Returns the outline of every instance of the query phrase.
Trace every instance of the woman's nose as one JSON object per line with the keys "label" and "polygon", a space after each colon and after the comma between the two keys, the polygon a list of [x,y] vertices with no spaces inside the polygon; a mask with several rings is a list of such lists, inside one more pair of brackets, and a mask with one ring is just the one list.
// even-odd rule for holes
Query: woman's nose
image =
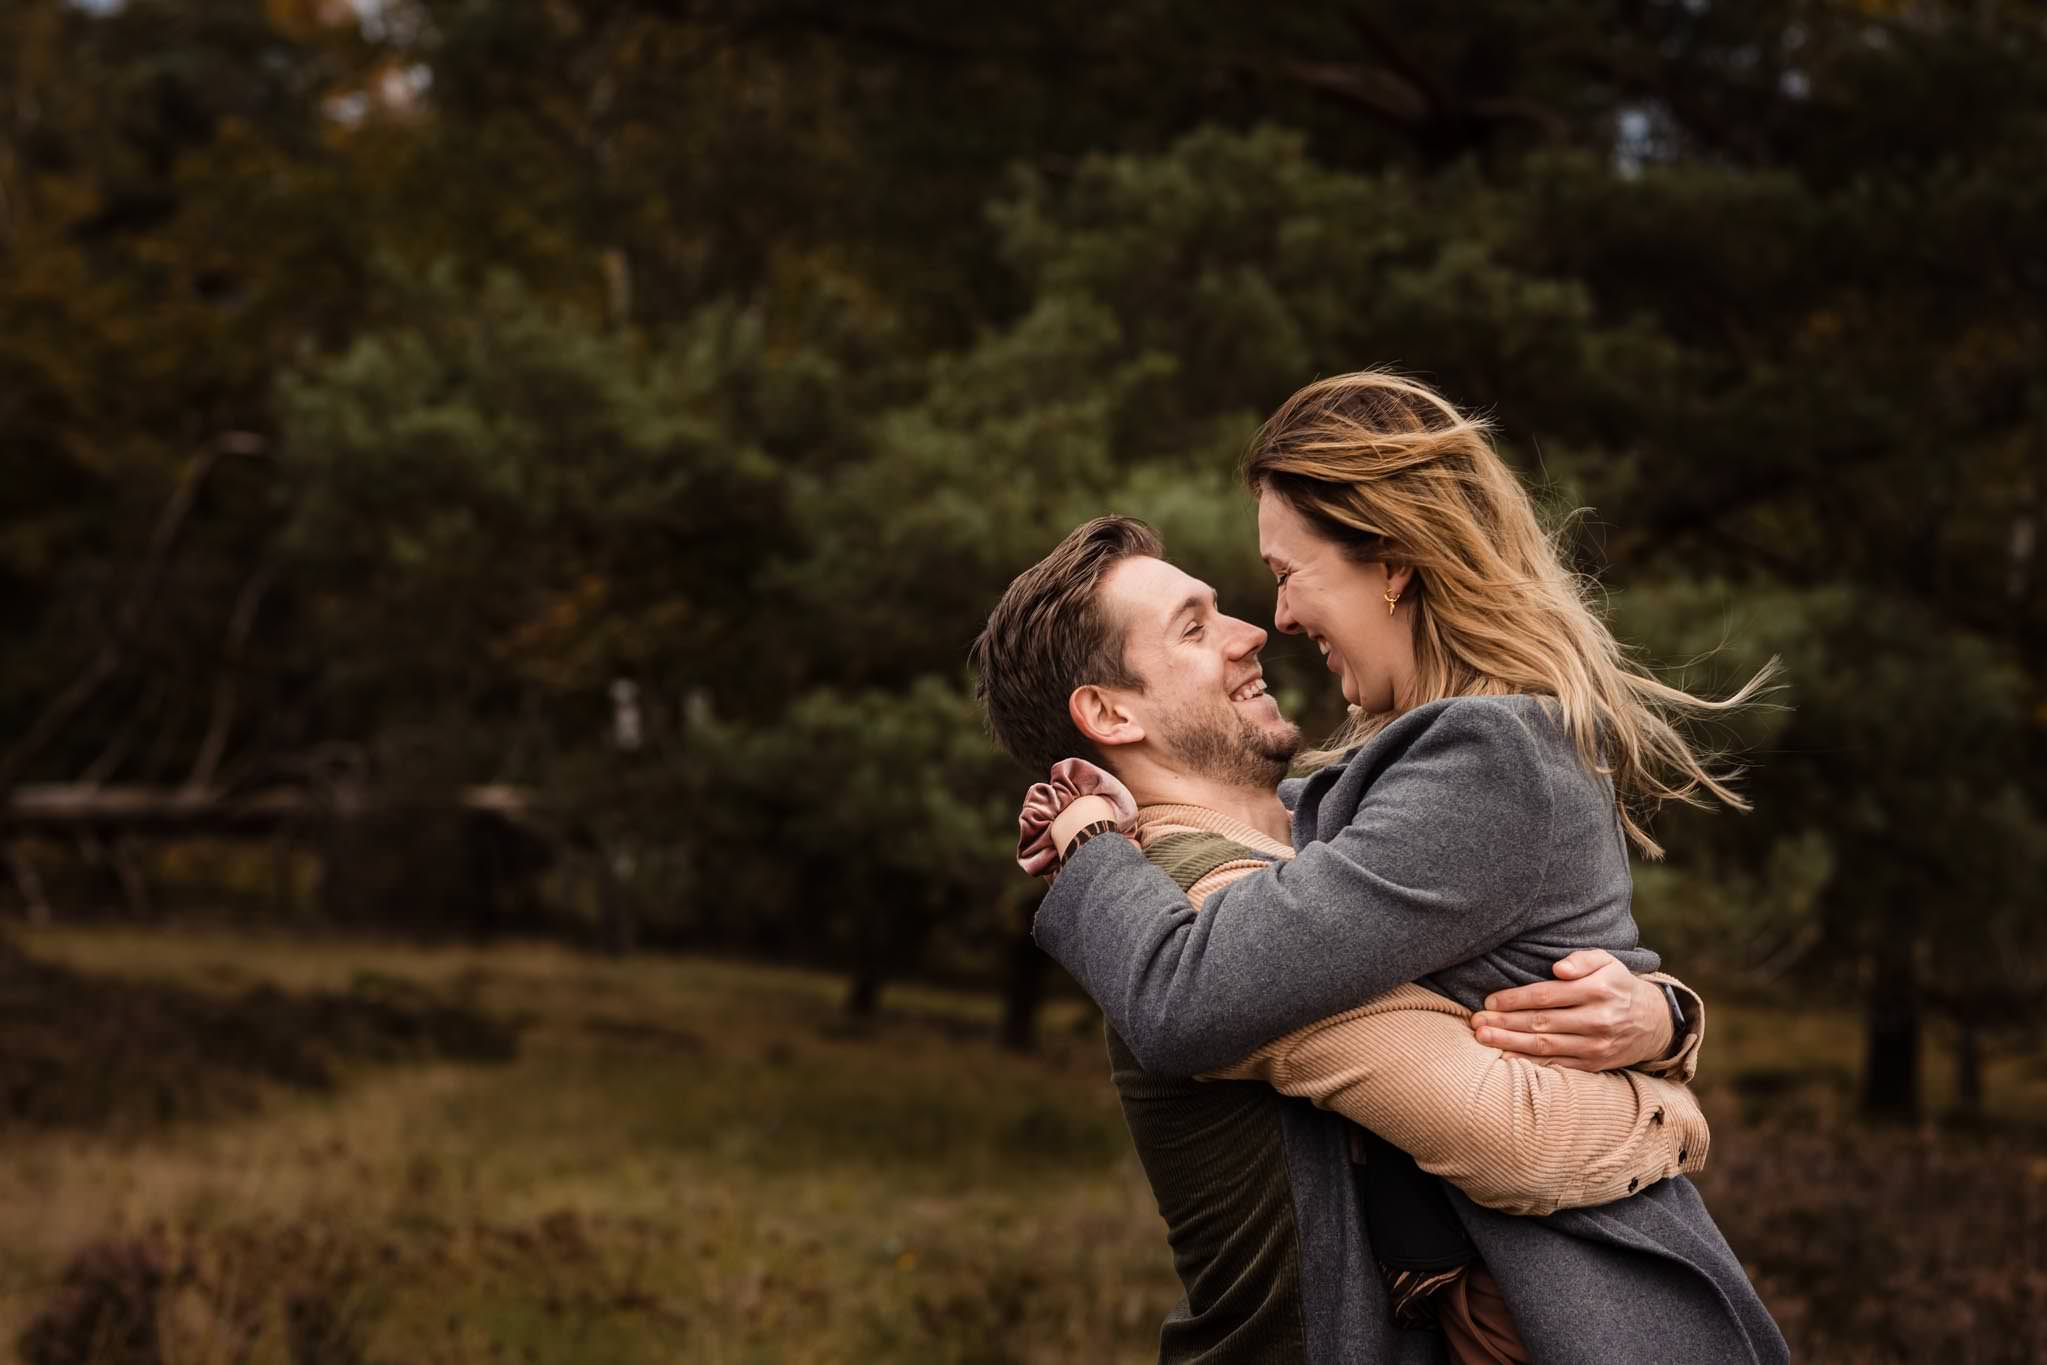
{"label": "woman's nose", "polygon": [[1285,589],[1281,588],[1276,595],[1274,620],[1276,629],[1282,633],[1289,634],[1300,633],[1300,625],[1289,608]]}

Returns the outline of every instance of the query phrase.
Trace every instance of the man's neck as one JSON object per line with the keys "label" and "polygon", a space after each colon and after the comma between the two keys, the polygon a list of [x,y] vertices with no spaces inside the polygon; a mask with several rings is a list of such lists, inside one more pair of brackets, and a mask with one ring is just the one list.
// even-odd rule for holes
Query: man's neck
{"label": "man's neck", "polygon": [[1130,773],[1124,780],[1140,807],[1173,804],[1199,806],[1240,821],[1282,844],[1290,843],[1291,817],[1273,789],[1232,785],[1205,778],[1148,766],[1144,771]]}

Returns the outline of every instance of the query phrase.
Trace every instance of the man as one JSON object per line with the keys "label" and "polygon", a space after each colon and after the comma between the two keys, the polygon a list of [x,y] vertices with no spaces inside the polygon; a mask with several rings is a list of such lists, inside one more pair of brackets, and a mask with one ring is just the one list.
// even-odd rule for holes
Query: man
{"label": "man", "polygon": [[[1594,1203],[1696,1166],[1704,1147],[1688,1097],[1659,1103],[1651,1081],[1543,1070],[1477,1048],[1455,1003],[1410,986],[1266,1046],[1220,1074],[1268,1081],[1287,1093],[1227,1080],[1187,1081],[1148,1074],[1111,1028],[1112,1069],[1137,1148],[1158,1199],[1187,1296],[1161,1331],[1162,1360],[1429,1360],[1441,1357],[1443,1336],[1394,1328],[1382,1247],[1370,1246],[1345,1123],[1290,1096],[1300,1096],[1359,1119],[1486,1204],[1527,1212]],[[1273,790],[1300,738],[1265,697],[1255,663],[1264,632],[1216,612],[1211,592],[1161,559],[1158,540],[1139,524],[1111,517],[1087,524],[1012,585],[974,649],[981,693],[997,740],[1029,767],[1086,755],[1114,771],[1143,804],[1131,832],[1197,903],[1225,881],[1289,854],[1287,813]],[[1459,1246],[1440,1247],[1453,1271],[1394,1275],[1394,1294],[1435,1298],[1455,1350],[1512,1360],[1519,1344],[1482,1272],[1472,1274],[1470,1239],[1432,1184],[1387,1206],[1412,1213],[1373,1228],[1384,1243],[1431,1222]],[[1512,1098],[1520,1094],[1548,1116],[1585,1121],[1516,1126]],[[1622,1086],[1633,1103],[1565,1091],[1579,1083]],[[1672,1065],[1688,1072],[1698,1039],[1694,1028]],[[1394,1167],[1389,1149],[1366,1167],[1375,1176]]]}

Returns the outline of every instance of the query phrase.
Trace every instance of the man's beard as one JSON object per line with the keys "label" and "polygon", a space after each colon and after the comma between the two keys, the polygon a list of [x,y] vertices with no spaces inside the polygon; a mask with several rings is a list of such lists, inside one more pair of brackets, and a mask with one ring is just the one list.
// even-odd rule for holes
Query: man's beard
{"label": "man's beard", "polygon": [[1187,708],[1173,712],[1166,719],[1165,747],[1185,775],[1203,777],[1228,786],[1271,792],[1285,775],[1302,742],[1299,728],[1289,722],[1267,728],[1254,726],[1227,702],[1222,713]]}

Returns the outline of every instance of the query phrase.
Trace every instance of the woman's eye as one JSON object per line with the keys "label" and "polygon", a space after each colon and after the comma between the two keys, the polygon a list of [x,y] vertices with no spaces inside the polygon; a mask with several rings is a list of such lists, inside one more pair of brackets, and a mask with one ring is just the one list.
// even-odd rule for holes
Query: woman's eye
{"label": "woman's eye", "polygon": [[1280,587],[1284,587],[1289,579],[1292,575],[1292,570],[1281,571],[1276,574],[1277,584]]}

